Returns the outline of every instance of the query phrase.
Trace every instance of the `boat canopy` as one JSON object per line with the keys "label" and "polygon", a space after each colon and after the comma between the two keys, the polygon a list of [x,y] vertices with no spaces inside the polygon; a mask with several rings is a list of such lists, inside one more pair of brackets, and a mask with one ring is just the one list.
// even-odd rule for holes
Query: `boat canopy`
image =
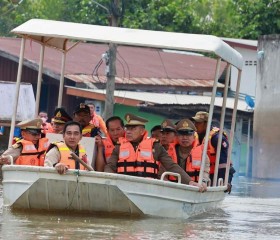
{"label": "boat canopy", "polygon": [[209,53],[213,53],[232,65],[241,70],[243,65],[243,60],[241,54],[231,47],[218,37],[210,35],[204,35],[180,33],[157,31],[144,30],[123,28],[106,26],[101,26],[66,22],[49,20],[35,19],[31,19],[12,30],[12,32],[26,38],[31,39],[47,46],[57,48],[63,51],[67,51],[67,44],[68,40],[87,41],[102,43],[113,43],[121,45],[149,47],[153,48],[179,50],[184,51],[191,51]]}

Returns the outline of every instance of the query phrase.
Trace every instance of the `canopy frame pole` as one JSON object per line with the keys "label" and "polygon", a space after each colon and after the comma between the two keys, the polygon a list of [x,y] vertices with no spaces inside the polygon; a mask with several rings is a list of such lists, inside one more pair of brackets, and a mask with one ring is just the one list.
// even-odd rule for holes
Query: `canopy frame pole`
{"label": "canopy frame pole", "polygon": [[227,186],[228,182],[229,172],[231,160],[231,154],[233,146],[234,133],[236,120],[237,108],[238,103],[240,86],[242,70],[238,69],[238,75],[236,89],[235,99],[234,103],[234,107],[232,115],[232,120],[230,133],[229,144],[227,160],[227,165],[226,169],[225,180],[224,185]]}
{"label": "canopy frame pole", "polygon": [[42,79],[43,63],[44,59],[45,45],[43,44],[41,45],[40,54],[40,58],[39,67],[37,83],[36,100],[35,117],[37,117],[39,113],[40,98],[41,92]]}
{"label": "canopy frame pole", "polygon": [[65,39],[62,53],[63,54],[62,57],[61,69],[60,78],[59,92],[58,101],[57,107],[61,107],[62,105],[63,90],[64,86],[64,80],[65,66],[67,50],[66,49],[66,44],[68,40],[69,39]]}
{"label": "canopy frame pole", "polygon": [[222,137],[224,129],[224,125],[226,109],[227,96],[228,94],[229,80],[230,74],[231,64],[228,63],[226,69],[226,76],[224,90],[223,101],[221,114],[219,130],[218,141],[216,153],[215,166],[213,182],[213,186],[215,186],[217,185],[217,181],[218,173],[220,162],[220,156],[222,140]]}
{"label": "canopy frame pole", "polygon": [[20,90],[20,86],[22,74],[23,63],[24,59],[25,45],[26,40],[24,36],[21,41],[20,57],[19,58],[18,69],[16,85],[16,93],[14,101],[13,109],[13,113],[12,118],[10,131],[9,140],[9,147],[13,145],[12,144],[14,133],[16,119],[18,103],[19,96]]}
{"label": "canopy frame pole", "polygon": [[219,75],[221,62],[221,58],[219,57],[217,60],[215,73],[215,77],[213,87],[210,105],[209,111],[209,115],[207,125],[206,134],[204,140],[204,144],[202,157],[202,161],[200,169],[199,178],[199,184],[202,184],[203,176],[207,154],[207,150],[209,138],[210,131],[212,119],[212,114],[213,116],[215,98],[216,96],[217,86]]}

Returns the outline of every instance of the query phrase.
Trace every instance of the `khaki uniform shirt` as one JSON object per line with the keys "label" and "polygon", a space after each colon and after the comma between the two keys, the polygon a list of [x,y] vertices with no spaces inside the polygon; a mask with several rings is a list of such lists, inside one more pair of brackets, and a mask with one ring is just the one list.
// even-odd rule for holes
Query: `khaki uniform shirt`
{"label": "khaki uniform shirt", "polygon": [[14,164],[16,160],[17,160],[21,153],[22,149],[22,145],[20,144],[14,144],[6,150],[2,155],[3,157],[9,155],[13,157],[13,158]]}
{"label": "khaki uniform shirt", "polygon": [[[204,167],[203,178],[204,180],[208,181],[210,180],[209,176],[210,168],[210,161],[208,156],[206,156],[206,159]],[[185,170],[186,162],[186,160],[187,158],[182,157],[179,153],[179,156],[177,156],[179,164],[180,167]],[[160,176],[166,171],[164,167],[162,166],[160,166],[159,175]],[[189,153],[186,155],[189,155],[192,149],[192,147],[188,148],[186,153]]]}
{"label": "khaki uniform shirt", "polygon": [[[180,174],[182,179],[182,183],[187,184],[191,181],[191,179],[189,175],[177,164],[173,162],[173,161],[164,148],[159,142],[155,142],[153,146],[153,155],[154,159],[160,161],[160,162],[166,170],[171,172],[178,173]],[[116,173],[117,171],[117,164],[119,157],[119,153],[120,145],[116,145],[114,150],[106,165],[104,170],[105,172]],[[135,150],[139,143],[131,143],[133,146]]]}
{"label": "khaki uniform shirt", "polygon": [[52,147],[46,154],[44,162],[44,167],[54,167],[54,164],[58,163],[60,160],[61,156],[59,151],[57,147]]}

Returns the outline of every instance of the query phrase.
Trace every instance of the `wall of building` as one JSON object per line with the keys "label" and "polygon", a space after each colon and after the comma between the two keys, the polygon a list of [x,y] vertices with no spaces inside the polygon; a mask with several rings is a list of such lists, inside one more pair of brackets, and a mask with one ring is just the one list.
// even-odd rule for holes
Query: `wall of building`
{"label": "wall of building", "polygon": [[[249,95],[255,97],[256,85],[256,78],[257,58],[257,51],[248,49],[236,47],[234,48],[242,55],[244,60],[242,76],[241,78],[240,93],[243,94]],[[235,92],[236,88],[237,78],[238,72],[236,68],[232,66],[231,77],[231,82],[230,89]]]}
{"label": "wall of building", "polygon": [[265,178],[280,179],[280,120],[280,72],[280,35],[269,35],[260,37],[258,47],[257,85],[256,94],[256,102],[254,116],[254,149],[253,168],[252,177]]}

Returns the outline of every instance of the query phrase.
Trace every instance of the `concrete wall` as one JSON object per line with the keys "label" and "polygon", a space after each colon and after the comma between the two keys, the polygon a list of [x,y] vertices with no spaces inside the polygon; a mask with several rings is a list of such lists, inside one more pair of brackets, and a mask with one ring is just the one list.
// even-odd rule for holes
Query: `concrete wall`
{"label": "concrete wall", "polygon": [[254,153],[252,177],[265,178],[280,179],[280,35],[269,35],[260,37],[258,45],[257,81],[256,94],[256,103],[254,115]]}
{"label": "concrete wall", "polygon": [[[256,85],[256,74],[257,56],[257,52],[254,50],[236,47],[234,48],[242,55],[244,60],[240,88],[240,93],[248,95],[255,97]],[[230,88],[232,91],[236,91],[236,87],[238,71],[235,67],[232,67],[231,76],[231,83]]]}

